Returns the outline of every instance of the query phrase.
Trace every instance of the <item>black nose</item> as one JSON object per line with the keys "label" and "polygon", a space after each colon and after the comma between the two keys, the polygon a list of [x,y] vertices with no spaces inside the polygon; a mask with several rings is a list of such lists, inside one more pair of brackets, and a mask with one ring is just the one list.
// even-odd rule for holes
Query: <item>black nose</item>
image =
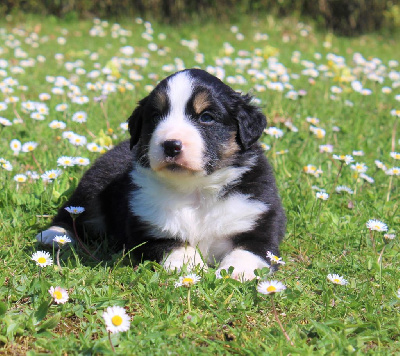
{"label": "black nose", "polygon": [[172,158],[178,155],[179,155],[182,150],[182,142],[179,140],[166,140],[165,142],[164,140],[163,146],[164,152],[167,157],[171,157]]}

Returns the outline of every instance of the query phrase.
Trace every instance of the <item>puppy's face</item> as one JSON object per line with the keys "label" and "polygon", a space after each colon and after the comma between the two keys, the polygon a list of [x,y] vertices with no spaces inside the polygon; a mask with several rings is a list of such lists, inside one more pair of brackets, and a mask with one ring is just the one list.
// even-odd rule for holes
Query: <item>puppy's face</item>
{"label": "puppy's face", "polygon": [[202,70],[192,69],[176,73],[159,83],[150,95],[141,101],[129,119],[129,129],[131,136],[131,147],[137,144],[139,164],[145,167],[149,167],[160,176],[191,174],[207,175],[222,167],[227,166],[239,152],[246,150],[260,137],[266,124],[265,118],[258,108],[250,104],[251,97],[240,95],[215,77]]}

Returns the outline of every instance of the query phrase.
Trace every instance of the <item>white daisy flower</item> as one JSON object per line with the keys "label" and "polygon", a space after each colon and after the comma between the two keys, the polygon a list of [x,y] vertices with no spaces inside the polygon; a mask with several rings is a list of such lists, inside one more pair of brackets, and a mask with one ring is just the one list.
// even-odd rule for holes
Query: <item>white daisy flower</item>
{"label": "white daisy flower", "polygon": [[10,126],[12,125],[11,121],[8,120],[8,119],[1,117],[0,118],[0,125],[6,126]]}
{"label": "white daisy flower", "polygon": [[201,278],[195,274],[189,274],[186,276],[182,276],[180,277],[178,282],[175,283],[175,287],[177,287],[184,286],[189,287],[195,284],[200,281]]}
{"label": "white daisy flower", "polygon": [[81,166],[86,166],[90,164],[90,160],[88,158],[80,157],[75,157],[74,160],[74,164]]}
{"label": "white daisy flower", "polygon": [[314,117],[308,117],[307,116],[306,121],[314,125],[317,125],[319,123],[319,119]]}
{"label": "white daisy flower", "polygon": [[384,233],[384,238],[388,240],[392,240],[395,239],[396,235],[394,234],[386,233],[385,235]]}
{"label": "white daisy flower", "polygon": [[361,150],[354,150],[352,153],[353,156],[364,156],[364,152]]}
{"label": "white daisy flower", "polygon": [[312,126],[310,126],[310,131],[314,133],[317,137],[318,138],[320,139],[325,137],[326,133],[327,132],[323,129],[318,127]]}
{"label": "white daisy flower", "polygon": [[129,330],[130,326],[130,317],[126,312],[124,308],[117,306],[109,307],[103,313],[103,317],[105,321],[107,331],[113,333],[123,332]]}
{"label": "white daisy flower", "polygon": [[335,284],[344,285],[348,284],[348,281],[341,276],[340,276],[337,274],[328,274],[327,276],[328,280]]}
{"label": "white daisy flower", "polygon": [[361,178],[367,181],[368,183],[373,184],[375,182],[373,178],[369,176],[364,173],[360,173],[360,178]]}
{"label": "white daisy flower", "polygon": [[319,150],[320,152],[331,153],[333,152],[333,146],[329,144],[325,144],[327,145],[319,145]]}
{"label": "white daisy flower", "polygon": [[60,245],[64,245],[64,244],[72,242],[70,238],[65,235],[58,235],[54,237],[53,241],[58,243]]}
{"label": "white daisy flower", "polygon": [[270,281],[264,281],[259,283],[257,287],[257,291],[262,294],[267,294],[265,295],[277,293],[284,291],[287,288],[284,284],[279,281],[272,280]]}
{"label": "white daisy flower", "polygon": [[3,158],[0,158],[0,167],[1,167],[6,170],[9,171],[11,171],[13,168],[11,163]]}
{"label": "white daisy flower", "polygon": [[67,302],[69,298],[68,291],[58,286],[55,287],[55,289],[52,285],[48,291],[52,297],[53,297],[55,302],[58,304],[63,304]]}
{"label": "white daisy flower", "polygon": [[400,160],[400,153],[396,152],[390,152],[390,156],[395,159],[398,160]]}
{"label": "white daisy flower", "polygon": [[29,142],[27,142],[23,144],[21,148],[22,152],[30,152],[32,151],[37,147],[38,143],[31,141]]}
{"label": "white daisy flower", "polygon": [[14,176],[14,180],[18,183],[22,183],[26,182],[27,178],[27,176],[23,174],[18,174]]}
{"label": "white daisy flower", "polygon": [[10,144],[10,148],[13,150],[14,154],[18,154],[22,147],[21,143],[18,139],[15,139],[11,140]]}
{"label": "white daisy flower", "polygon": [[86,144],[87,142],[87,140],[85,136],[83,136],[75,134],[75,135],[70,138],[69,137],[69,142],[74,145],[77,146],[82,146]]}
{"label": "white daisy flower", "polygon": [[355,164],[350,166],[351,169],[354,170],[359,173],[364,173],[366,172],[368,168],[365,164],[366,163],[355,163]]}
{"label": "white daisy flower", "polygon": [[34,113],[31,113],[30,117],[35,120],[42,121],[45,119],[44,115],[40,114],[42,113],[36,112],[32,112]]}
{"label": "white daisy flower", "polygon": [[350,155],[335,155],[334,153],[333,158],[337,160],[344,161],[346,164],[347,165],[352,162],[354,162],[354,160],[352,156]]}
{"label": "white daisy flower", "polygon": [[45,182],[52,182],[52,181],[60,176],[62,172],[60,169],[55,169],[57,170],[52,170],[46,171],[43,175],[42,173],[41,177]]}
{"label": "white daisy flower", "polygon": [[370,219],[366,224],[366,225],[369,230],[378,231],[387,231],[388,229],[387,225],[384,223],[378,220],[374,219]]}
{"label": "white daisy flower", "polygon": [[38,265],[41,267],[49,266],[53,264],[53,262],[49,252],[41,251],[37,251],[32,255],[31,259],[35,261],[37,265]]}
{"label": "white daisy flower", "polygon": [[67,110],[68,108],[68,104],[62,103],[63,104],[58,104],[55,108],[55,110],[59,112],[63,112]]}
{"label": "white daisy flower", "polygon": [[65,129],[66,127],[66,123],[65,123],[61,121],[53,120],[53,121],[49,123],[49,127],[53,129]]}
{"label": "white daisy flower", "polygon": [[91,152],[101,152],[102,149],[101,146],[100,146],[93,142],[90,143],[86,145],[87,149]]}
{"label": "white daisy flower", "polygon": [[388,175],[396,175],[396,176],[400,175],[400,167],[393,167],[391,168],[386,170],[385,173]]}
{"label": "white daisy flower", "polygon": [[266,257],[270,259],[272,265],[273,264],[280,264],[284,265],[285,263],[282,259],[282,258],[275,255],[272,252],[268,251],[267,252]]}
{"label": "white daisy flower", "polygon": [[85,210],[85,208],[84,207],[80,207],[68,206],[70,207],[65,207],[65,210],[71,214],[74,215],[78,215],[84,212]]}
{"label": "white daisy flower", "polygon": [[283,131],[275,127],[269,127],[269,128],[264,130],[265,133],[276,138],[279,138],[283,136]]}
{"label": "white daisy flower", "polygon": [[324,192],[316,192],[316,197],[317,199],[328,200],[329,196],[330,195]]}
{"label": "white daisy flower", "polygon": [[384,163],[378,160],[375,160],[375,164],[377,168],[382,169],[384,171],[388,170],[387,169],[387,168]]}
{"label": "white daisy flower", "polygon": [[337,193],[345,192],[349,194],[353,194],[354,192],[353,190],[346,186],[337,186],[335,190],[336,190]]}
{"label": "white daisy flower", "polygon": [[83,111],[77,111],[72,117],[72,121],[79,123],[83,123],[87,121],[87,113]]}
{"label": "white daisy flower", "polygon": [[62,156],[57,159],[57,162],[58,166],[62,166],[64,168],[74,166],[74,158],[72,157]]}

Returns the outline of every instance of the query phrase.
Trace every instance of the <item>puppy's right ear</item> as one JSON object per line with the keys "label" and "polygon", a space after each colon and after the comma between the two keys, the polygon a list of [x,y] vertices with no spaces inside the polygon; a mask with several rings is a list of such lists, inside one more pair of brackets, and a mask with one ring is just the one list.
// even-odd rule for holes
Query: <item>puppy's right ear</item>
{"label": "puppy's right ear", "polygon": [[144,117],[144,107],[147,101],[147,97],[139,101],[138,105],[128,119],[128,127],[131,138],[130,139],[130,149],[131,149],[138,143],[141,133]]}

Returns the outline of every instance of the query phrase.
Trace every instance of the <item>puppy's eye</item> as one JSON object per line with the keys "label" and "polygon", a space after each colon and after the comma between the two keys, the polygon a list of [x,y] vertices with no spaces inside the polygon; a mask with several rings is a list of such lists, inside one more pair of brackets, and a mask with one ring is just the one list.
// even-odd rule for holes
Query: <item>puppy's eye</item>
{"label": "puppy's eye", "polygon": [[214,117],[209,113],[203,113],[200,117],[199,119],[200,123],[205,124],[212,124],[214,121]]}

